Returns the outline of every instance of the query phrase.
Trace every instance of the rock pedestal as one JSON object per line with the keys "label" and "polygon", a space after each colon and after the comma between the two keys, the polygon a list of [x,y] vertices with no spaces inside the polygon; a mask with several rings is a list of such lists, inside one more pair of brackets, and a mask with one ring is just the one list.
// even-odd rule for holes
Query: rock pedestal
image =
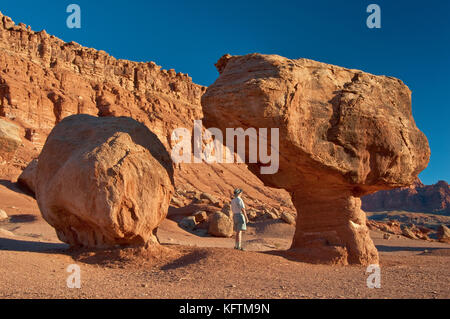
{"label": "rock pedestal", "polygon": [[369,235],[369,230],[366,225],[366,215],[361,209],[361,199],[344,192],[298,191],[292,195],[293,203],[298,211],[297,226],[292,245],[293,250],[298,248],[297,253],[303,250],[304,258],[317,262],[329,263],[378,264],[378,252]]}

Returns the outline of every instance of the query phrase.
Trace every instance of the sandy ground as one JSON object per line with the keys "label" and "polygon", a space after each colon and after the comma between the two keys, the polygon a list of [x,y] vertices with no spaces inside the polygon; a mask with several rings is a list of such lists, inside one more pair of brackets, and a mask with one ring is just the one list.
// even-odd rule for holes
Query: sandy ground
{"label": "sandy ground", "polygon": [[[172,220],[165,220],[157,233],[163,245],[161,256],[145,260],[126,253],[95,253],[69,251],[66,245],[59,242],[53,230],[41,217],[35,200],[17,189],[15,185],[5,180],[0,180],[0,208],[6,211],[10,217],[10,221],[0,222],[0,298],[302,298],[450,298],[450,245],[395,237],[389,240],[383,240],[382,233],[372,232],[372,237],[380,252],[381,289],[369,289],[365,283],[369,275],[365,267],[313,265],[292,260],[283,250],[288,248],[294,231],[294,227],[278,222],[262,222],[251,225],[245,237],[247,252],[233,250],[233,239],[202,237],[183,231]],[[69,274],[66,270],[70,264],[78,264],[81,270],[81,289],[69,289],[66,282]]]}

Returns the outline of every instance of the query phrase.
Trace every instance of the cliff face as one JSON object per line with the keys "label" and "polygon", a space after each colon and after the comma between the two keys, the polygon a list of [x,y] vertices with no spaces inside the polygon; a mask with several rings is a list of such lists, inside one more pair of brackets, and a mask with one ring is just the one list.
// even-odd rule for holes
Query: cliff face
{"label": "cliff face", "polygon": [[450,187],[448,183],[444,181],[440,181],[436,184],[427,186],[418,180],[414,184],[409,187],[387,191],[382,191],[366,196],[362,198],[362,208],[367,211],[373,212],[378,211],[403,210],[412,212],[435,213],[439,213],[443,212],[450,215]]}
{"label": "cliff face", "polygon": [[[169,70],[163,70],[153,62],[141,63],[115,59],[106,52],[84,47],[74,42],[68,43],[48,34],[44,31],[36,32],[22,23],[17,26],[10,18],[0,14],[0,117],[20,126],[23,143],[14,159],[0,166],[0,176],[14,179],[33,157],[37,157],[51,129],[65,117],[75,114],[88,114],[98,116],[129,116],[149,127],[159,138],[170,152],[170,139],[173,129],[180,127],[192,129],[194,120],[202,120],[203,114],[200,99],[206,88],[194,83],[188,75]],[[250,201],[264,202],[271,206],[279,206],[280,200],[288,201],[289,196],[285,193],[265,187],[244,165],[197,164],[187,165],[178,165],[175,174],[175,181],[179,188],[197,190],[214,194],[219,197],[228,197],[234,187],[244,188]]]}
{"label": "cliff face", "polygon": [[193,83],[188,75],[177,73],[173,70],[163,70],[154,63],[140,63],[115,59],[105,52],[83,47],[75,42],[66,43],[56,37],[48,35],[45,31],[35,32],[23,24],[15,25],[9,17],[0,16],[0,62],[1,68],[0,82],[1,86],[0,95],[1,102],[0,115],[18,122],[26,129],[47,132],[64,117],[73,114],[82,113],[103,116],[131,116],[151,127],[166,144],[168,128],[187,123],[187,119],[202,119],[202,114],[199,100],[205,88]]}

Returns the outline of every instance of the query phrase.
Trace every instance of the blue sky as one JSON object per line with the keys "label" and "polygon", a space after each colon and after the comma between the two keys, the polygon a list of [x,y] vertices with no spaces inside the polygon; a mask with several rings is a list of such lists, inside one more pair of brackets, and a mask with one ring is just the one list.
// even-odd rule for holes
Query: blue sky
{"label": "blue sky", "polygon": [[[219,76],[213,64],[225,53],[237,55],[256,52],[270,54],[277,54],[291,58],[308,58],[323,62],[366,71],[374,74],[394,76],[404,81],[413,92],[413,112],[417,125],[428,137],[432,153],[430,165],[420,176],[424,183],[431,184],[441,180],[450,181],[449,159],[450,155],[450,101],[450,1],[444,0],[410,1],[404,0],[353,0],[275,1],[257,0],[199,1],[195,0],[171,1],[131,0],[127,1],[103,0],[75,0],[9,1],[0,3],[0,11],[17,22],[23,22],[37,31],[42,29],[66,41],[75,41],[85,46],[103,50],[115,57],[137,61],[153,61],[167,70],[173,68],[178,72],[188,73],[196,83],[208,86]],[[71,2],[81,6],[82,29],[69,29],[66,25],[66,8]],[[366,25],[366,7],[373,2],[381,7],[382,29],[369,29]]]}

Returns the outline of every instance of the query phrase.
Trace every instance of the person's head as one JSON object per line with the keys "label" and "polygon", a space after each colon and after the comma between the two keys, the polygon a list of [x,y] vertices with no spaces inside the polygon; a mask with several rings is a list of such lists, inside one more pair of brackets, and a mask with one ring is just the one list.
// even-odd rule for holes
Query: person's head
{"label": "person's head", "polygon": [[243,192],[243,190],[241,189],[235,189],[234,192],[234,197],[239,197]]}

